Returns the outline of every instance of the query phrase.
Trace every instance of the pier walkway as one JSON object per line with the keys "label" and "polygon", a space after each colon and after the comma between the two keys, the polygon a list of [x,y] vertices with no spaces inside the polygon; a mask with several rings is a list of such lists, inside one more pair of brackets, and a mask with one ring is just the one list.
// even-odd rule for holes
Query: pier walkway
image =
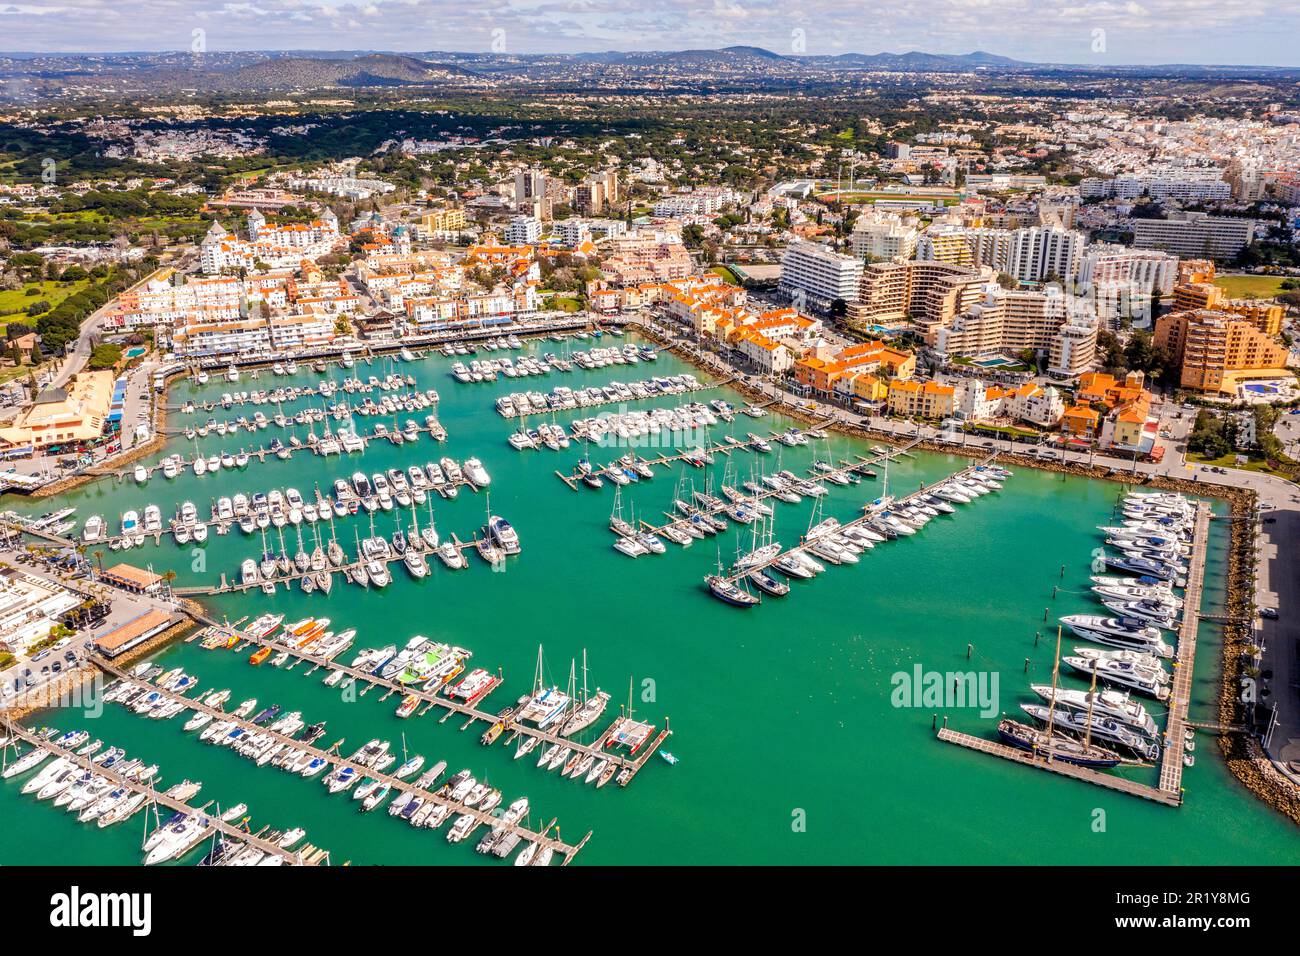
{"label": "pier walkway", "polygon": [[591,755],[597,760],[610,758],[621,770],[632,769],[623,786],[630,782],[672,731],[666,727],[645,746],[642,752],[629,759],[628,755],[607,752],[603,748],[625,718],[621,716],[591,744],[583,744],[543,729],[523,724],[515,719],[523,705],[518,702],[498,715],[479,708],[484,699],[501,684],[503,679],[499,670],[493,687],[479,696],[473,704],[464,703],[436,693],[406,685],[337,662],[316,657],[301,649],[286,646],[273,640],[255,637],[241,630],[189,612],[196,620],[221,632],[241,638],[245,646],[267,647],[276,652],[286,652],[292,657],[312,665],[305,673],[310,674],[319,669],[339,671],[355,680],[362,688],[359,697],[378,686],[386,690],[385,699],[395,694],[403,696],[414,695],[425,703],[419,713],[422,717],[436,707],[444,710],[443,721],[456,714],[467,718],[462,730],[479,721],[490,727],[499,721],[503,723],[502,737],[519,735],[537,738],[536,748],[546,744],[555,744],[572,749],[574,754]]}
{"label": "pier walkway", "polygon": [[[313,453],[325,458],[336,454],[342,457],[354,453],[340,447],[339,452],[325,452],[321,450],[324,439],[313,442],[309,442],[298,445],[286,444],[275,450],[268,446],[242,447],[233,452],[228,450],[205,455],[179,456],[184,469],[197,477],[203,477],[193,472],[192,467],[197,458],[209,459],[226,455],[244,454],[264,464],[268,458],[288,460],[298,453]],[[143,469],[148,476],[143,485],[164,467],[160,463],[149,466],[136,465],[126,468],[101,471],[100,477],[111,476],[123,480],[134,475],[137,467]],[[394,436],[401,434],[403,443],[411,441],[403,432],[387,431],[382,434],[372,431],[356,436],[362,443],[363,447],[355,452],[363,454],[371,441],[389,440],[396,443]],[[435,441],[443,441],[447,434],[440,424],[433,428],[418,424],[414,431],[419,435],[429,434]],[[214,470],[210,466],[204,474],[212,474],[223,469]]]}
{"label": "pier walkway", "polygon": [[118,787],[125,787],[137,793],[145,793],[149,799],[144,806],[146,813],[150,802],[190,815],[203,813],[208,816],[210,826],[198,842],[207,839],[215,830],[238,842],[250,844],[267,853],[282,857],[286,864],[313,865],[324,858],[310,851],[304,858],[302,852],[316,849],[305,846],[297,852],[291,852],[244,830],[235,825],[221,821],[218,814],[212,814],[173,798],[147,784],[128,779],[114,771],[95,764],[90,756],[77,756],[74,750],[58,747],[17,724],[10,723],[5,726],[9,733],[53,754],[73,762],[83,770],[109,779]]}
{"label": "pier walkway", "polygon": [[1161,763],[1159,788],[1163,792],[1182,800],[1183,743],[1191,696],[1191,690],[1202,599],[1210,514],[1210,505],[1201,501],[1197,506],[1192,546],[1184,595],[1183,615],[1178,637],[1165,738],[1165,746]]}
{"label": "pier walkway", "polygon": [[564,855],[566,865],[578,851],[581,845],[574,846],[546,835],[555,823],[554,819],[538,832],[519,824],[506,824],[490,811],[482,811],[451,800],[434,791],[417,788],[411,783],[347,759],[333,749],[327,751],[259,726],[217,708],[209,707],[198,700],[136,680],[124,671],[99,658],[92,658],[93,663],[106,673],[138,687],[147,687],[168,699],[184,701],[190,709],[208,714],[216,721],[229,721],[248,732],[270,736],[281,744],[311,753],[313,757],[329,761],[336,768],[351,767],[360,777],[367,776],[386,784],[398,793],[411,792],[429,802],[448,807],[457,815],[468,813],[477,819],[479,825],[500,826],[526,840],[540,843]]}
{"label": "pier walkway", "polygon": [[[387,557],[359,557],[340,566],[329,565],[325,569],[300,571],[294,565],[294,570],[287,574],[279,574],[269,582],[259,578],[256,582],[244,583],[240,581],[228,582],[223,572],[221,584],[213,586],[204,585],[173,587],[171,592],[180,597],[205,596],[261,590],[268,582],[277,588],[283,583],[287,589],[306,578],[316,579],[320,574],[343,573],[344,583],[354,583],[352,576],[357,570],[366,568],[371,562],[379,562],[390,568],[390,577],[395,577],[391,570],[394,565],[406,566],[404,556],[389,553]],[[466,551],[477,551],[481,539],[475,535],[465,543],[452,533],[450,542],[463,557]],[[433,563],[430,559],[438,560],[437,552],[423,551],[417,552],[424,556],[432,574]]]}
{"label": "pier walkway", "polygon": [[0,518],[0,526],[12,532],[30,535],[37,538],[60,547],[73,548],[77,547],[77,542],[64,536],[55,534],[43,529],[33,528],[20,522]]}

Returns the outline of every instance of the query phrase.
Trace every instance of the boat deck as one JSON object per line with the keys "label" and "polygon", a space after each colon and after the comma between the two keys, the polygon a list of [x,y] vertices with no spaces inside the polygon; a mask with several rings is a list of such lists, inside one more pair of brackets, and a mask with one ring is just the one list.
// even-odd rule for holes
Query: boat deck
{"label": "boat deck", "polygon": [[[265,463],[268,459],[279,460],[277,452],[265,446],[252,447],[242,446],[237,449],[225,452],[230,454],[243,453],[250,456],[250,460],[255,459],[260,463]],[[136,465],[130,467],[98,471],[100,477],[112,475],[121,481],[132,478]],[[287,451],[291,459],[294,454],[305,453],[318,454],[319,444],[304,444],[300,446],[285,445],[283,450]],[[372,431],[357,436],[366,446],[372,441],[391,440],[392,430],[381,436],[377,435]],[[436,429],[420,424],[416,430],[419,434],[432,436],[446,433],[440,426]],[[191,467],[196,457],[210,458],[214,454],[220,456],[223,452],[214,452],[207,455],[181,456],[184,464],[193,475]],[[144,467],[151,480],[155,473],[161,473],[163,465],[159,464]],[[339,456],[345,457],[352,453],[341,449]],[[212,474],[211,470],[204,474]],[[170,437],[176,437],[174,433]]]}
{"label": "boat deck", "polygon": [[494,409],[500,417],[510,420],[524,419],[534,416],[548,415],[559,412],[579,414],[586,410],[616,404],[654,400],[658,398],[692,394],[721,388],[736,380],[733,376],[723,380],[700,383],[693,387],[687,387],[679,391],[652,395],[642,398],[634,396],[630,398],[616,398],[590,402],[585,405],[576,405],[571,408],[548,408],[544,410],[529,409],[523,412],[516,411],[509,415],[505,415],[498,409]]}
{"label": "boat deck", "polygon": [[[264,582],[245,584],[239,581],[229,582],[223,572],[220,584],[213,586],[191,586],[173,587],[171,592],[180,597],[204,596],[260,590]],[[306,577],[315,575],[322,572],[313,571],[299,572],[296,567],[290,574],[278,574],[273,581],[277,589],[282,583],[287,588]],[[476,535],[466,542],[451,534],[450,540],[463,557],[467,551],[476,551],[480,540]],[[326,570],[331,573],[352,572],[365,566],[371,559],[357,559],[337,567],[330,565]],[[403,556],[390,555],[386,558],[374,558],[391,568],[398,565],[404,566]],[[429,574],[434,573],[434,566],[441,563],[434,552],[420,551],[429,566]],[[344,583],[352,583],[346,576]],[[397,578],[390,570],[390,577]]]}

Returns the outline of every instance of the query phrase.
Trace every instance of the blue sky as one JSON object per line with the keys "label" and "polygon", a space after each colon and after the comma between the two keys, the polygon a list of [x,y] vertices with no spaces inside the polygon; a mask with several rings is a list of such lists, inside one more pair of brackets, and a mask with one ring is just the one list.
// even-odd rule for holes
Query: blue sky
{"label": "blue sky", "polygon": [[487,51],[496,48],[519,53],[703,48],[742,44],[763,46],[784,54],[802,49],[811,54],[920,50],[958,54],[978,49],[1028,60],[1077,63],[1231,63],[1300,66],[1300,0],[471,0],[16,0],[0,0],[0,48],[12,51],[97,51],[190,50],[198,35],[210,50],[285,49],[347,49]]}

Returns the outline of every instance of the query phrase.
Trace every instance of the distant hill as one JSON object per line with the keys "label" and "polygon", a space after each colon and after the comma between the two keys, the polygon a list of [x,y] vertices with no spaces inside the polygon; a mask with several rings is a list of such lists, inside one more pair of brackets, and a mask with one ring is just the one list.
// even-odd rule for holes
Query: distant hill
{"label": "distant hill", "polygon": [[350,59],[338,59],[319,57],[289,57],[272,59],[240,68],[216,78],[216,88],[231,90],[261,90],[306,89],[330,86],[354,87],[416,85],[458,80],[475,75],[470,71],[460,67],[428,62],[407,56],[388,54],[370,54]]}
{"label": "distant hill", "polygon": [[1300,78],[1300,68],[1171,64],[1153,65],[1060,64],[1027,62],[979,50],[959,55],[912,51],[897,53],[818,55],[784,55],[759,46],[737,45],[718,49],[550,54],[431,51],[409,54],[369,51],[260,51],[212,52],[0,54],[0,103],[31,103],[72,97],[128,101],[204,91],[239,95],[347,88],[422,87],[451,90],[550,86],[563,89],[639,89],[647,83],[658,89],[825,89],[846,81],[865,82],[861,74],[967,73],[996,78],[1003,74],[1031,82],[1036,78],[1058,82],[1072,77],[1179,80],[1202,82],[1281,82]]}

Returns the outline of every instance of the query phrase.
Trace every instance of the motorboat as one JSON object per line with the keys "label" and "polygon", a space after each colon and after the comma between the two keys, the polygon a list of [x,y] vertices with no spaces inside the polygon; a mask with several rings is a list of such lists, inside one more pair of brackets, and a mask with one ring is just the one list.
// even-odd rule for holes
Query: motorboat
{"label": "motorboat", "polygon": [[1173,649],[1161,638],[1159,629],[1135,618],[1078,614],[1065,616],[1060,619],[1072,632],[1084,639],[1112,646],[1153,653],[1163,658],[1173,657]]}

